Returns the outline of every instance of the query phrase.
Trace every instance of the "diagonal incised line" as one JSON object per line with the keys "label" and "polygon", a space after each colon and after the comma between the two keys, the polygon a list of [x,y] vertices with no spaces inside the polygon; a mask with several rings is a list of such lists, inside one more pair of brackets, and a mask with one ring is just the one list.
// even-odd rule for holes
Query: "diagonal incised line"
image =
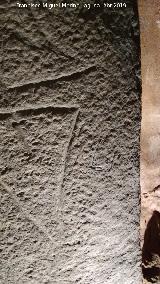
{"label": "diagonal incised line", "polygon": [[57,76],[53,76],[42,79],[33,80],[19,83],[16,83],[8,87],[8,90],[12,90],[16,89],[34,87],[38,85],[42,85],[50,83],[55,83],[59,81],[64,81],[73,79],[78,77],[84,74],[91,73],[89,72],[94,72],[96,69],[96,65],[92,64],[82,68],[80,68],[77,70],[71,71],[66,73],[62,73]]}
{"label": "diagonal incised line", "polygon": [[[66,168],[67,157],[71,143],[72,143],[73,135],[74,130],[76,125],[78,116],[80,111],[79,105],[60,105],[49,104],[45,105],[41,105],[29,106],[25,108],[21,108],[2,110],[4,111],[0,112],[0,116],[4,114],[11,114],[17,118],[16,116],[19,112],[28,111],[28,112],[36,110],[45,110],[49,109],[67,111],[73,111],[73,116],[69,132],[69,135],[68,140],[65,147],[62,159],[62,166],[58,189],[57,192],[57,220],[59,220],[59,224],[62,224],[62,218],[63,196],[63,186]],[[10,187],[0,178],[0,184],[5,191],[9,194],[14,202],[14,203],[19,209],[23,216],[31,222],[37,227],[39,231],[43,232],[43,233],[49,240],[53,242],[52,236],[51,236],[47,230],[47,228],[43,225],[35,218],[25,209],[24,210],[23,206],[19,200],[15,195]]]}
{"label": "diagonal incised line", "polygon": [[67,158],[69,150],[72,140],[73,136],[73,132],[74,132],[78,117],[80,111],[78,108],[74,115],[74,117],[72,121],[69,137],[67,144],[64,151],[63,158],[63,164],[62,168],[61,175],[59,183],[58,192],[58,206],[57,210],[58,212],[59,222],[60,222],[62,226],[62,222],[63,223],[61,219],[62,217],[63,198],[63,187],[65,175],[66,167]]}
{"label": "diagonal incised line", "polygon": [[7,115],[15,115],[27,112],[42,111],[52,110],[57,111],[76,111],[79,107],[79,105],[74,105],[66,104],[62,105],[48,104],[43,105],[41,104],[33,105],[27,105],[24,109],[23,107],[15,108],[10,108],[0,109],[0,116]]}
{"label": "diagonal incised line", "polygon": [[28,213],[26,209],[24,210],[22,206],[20,201],[19,200],[14,194],[8,185],[0,178],[0,184],[5,191],[10,195],[14,203],[19,209],[20,211],[26,219],[27,219],[31,222],[32,222],[33,225],[37,227],[38,230],[44,234],[46,238],[50,240],[52,243],[53,241],[52,237],[47,230],[47,228],[39,222],[36,218],[32,217],[33,216],[29,213]]}

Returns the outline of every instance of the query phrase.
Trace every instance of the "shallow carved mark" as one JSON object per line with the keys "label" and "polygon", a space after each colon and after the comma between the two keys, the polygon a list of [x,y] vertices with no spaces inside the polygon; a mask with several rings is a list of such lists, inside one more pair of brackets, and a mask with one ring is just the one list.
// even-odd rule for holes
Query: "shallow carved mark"
{"label": "shallow carved mark", "polygon": [[67,159],[68,154],[70,146],[72,142],[72,140],[74,136],[73,134],[75,129],[79,113],[79,109],[78,108],[74,115],[70,130],[69,138],[64,151],[63,158],[63,164],[62,168],[61,175],[59,183],[58,195],[59,195],[58,199],[58,203],[59,203],[57,207],[58,209],[59,220],[61,223],[60,225],[62,225],[62,215],[63,203],[64,199],[63,192],[63,186],[65,175]]}
{"label": "shallow carved mark", "polygon": [[[54,44],[56,43],[51,42],[46,33],[39,23],[39,21],[36,16],[34,10],[34,8],[33,10],[29,4],[29,7],[29,8],[32,15],[35,20],[35,23],[36,21],[38,25],[37,26],[37,31],[39,31],[40,35],[45,39],[46,43],[45,45],[46,49],[47,49],[52,52],[56,54],[56,55],[60,57],[60,56],[63,57],[73,60],[74,58],[74,56],[72,56],[69,54],[65,52],[65,53],[59,48],[58,47],[58,46]],[[28,6],[28,3],[30,3],[30,1],[27,0],[23,2],[26,2]],[[41,46],[40,48],[42,48]]]}
{"label": "shallow carved mark", "polygon": [[22,83],[18,84],[14,84],[8,87],[8,90],[10,90],[29,87],[33,87],[39,85],[45,85],[51,83],[55,83],[58,81],[65,81],[78,79],[82,74],[87,74],[96,70],[96,66],[94,65],[90,65],[83,68],[81,68],[72,72],[64,73],[63,73],[58,76],[52,77],[48,77],[43,79],[37,80],[29,81]]}
{"label": "shallow carved mark", "polygon": [[54,105],[50,104],[48,105],[34,105],[23,108],[15,108],[2,110],[1,108],[0,113],[0,119],[4,119],[10,117],[11,117],[11,115],[16,113],[19,114],[24,115],[28,115],[32,114],[37,115],[41,113],[41,112],[54,111],[52,112],[56,111],[56,113],[59,112],[75,111],[80,107],[77,105]]}
{"label": "shallow carved mark", "polygon": [[52,242],[53,242],[53,240],[51,236],[44,225],[43,225],[29,213],[28,213],[26,209],[24,209],[19,200],[14,194],[10,187],[1,179],[0,180],[0,184],[3,189],[9,194],[12,199],[12,200],[16,206],[17,206],[24,217],[31,222],[37,227],[39,231],[43,233],[46,237],[48,239]]}
{"label": "shallow carved mark", "polygon": [[[62,226],[62,211],[64,199],[63,192],[63,186],[66,168],[67,157],[70,146],[72,142],[73,137],[74,137],[73,133],[76,125],[79,113],[80,110],[78,105],[38,105],[26,108],[18,108],[7,110],[1,111],[0,114],[0,118],[5,118],[9,116],[14,119],[14,128],[16,128],[18,132],[18,134],[23,143],[30,152],[29,146],[25,140],[25,135],[20,127],[22,119],[19,120],[19,116],[38,115],[46,112],[51,111],[54,113],[73,113],[73,118],[70,129],[68,140],[65,147],[62,159],[62,168],[57,193],[57,215],[60,227],[60,232],[61,230]],[[0,179],[0,184],[12,198],[14,202],[19,209],[27,219],[31,221],[50,241],[53,241],[52,238],[47,230],[44,225],[41,224],[37,219],[33,218],[31,214],[24,210],[17,196],[15,196],[10,188],[1,180]]]}
{"label": "shallow carved mark", "polygon": [[17,131],[17,136],[18,134],[19,139],[24,147],[27,151],[27,152],[31,154],[31,149],[29,143],[28,145],[28,141],[26,141],[26,132],[25,134],[23,129],[22,131],[22,127],[21,127],[16,114],[13,114],[14,121],[12,123],[13,128]]}

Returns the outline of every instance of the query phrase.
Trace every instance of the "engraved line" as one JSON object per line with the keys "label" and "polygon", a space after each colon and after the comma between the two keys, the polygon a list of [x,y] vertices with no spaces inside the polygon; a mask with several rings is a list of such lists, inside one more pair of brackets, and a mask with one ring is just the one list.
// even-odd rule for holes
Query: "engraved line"
{"label": "engraved line", "polygon": [[29,144],[26,140],[26,136],[24,132],[24,130],[22,130],[22,129],[18,124],[18,118],[15,112],[13,115],[13,117],[16,123],[15,127],[14,127],[22,144],[28,152],[29,153],[31,153],[31,148]]}
{"label": "engraved line", "polygon": [[98,166],[96,162],[97,156],[97,150],[101,141],[102,138],[101,137],[102,132],[104,128],[104,122],[100,122],[99,127],[100,131],[99,132],[97,141],[92,155],[91,165],[90,166],[91,168],[99,171],[103,170],[103,167],[99,165]]}
{"label": "engraved line", "polygon": [[26,218],[27,219],[33,223],[38,229],[41,232],[52,242],[53,242],[53,240],[49,233],[45,227],[46,226],[41,225],[38,220],[37,220],[33,217],[32,217],[30,213],[26,212],[21,205],[21,203],[18,198],[14,195],[9,186],[0,179],[0,184],[4,189],[11,197],[15,204],[23,214]]}
{"label": "engraved line", "polygon": [[[59,197],[58,204],[58,211],[60,215],[59,217],[63,217],[62,216],[62,211],[63,195],[63,186],[65,174],[66,169],[66,165],[67,157],[71,143],[73,138],[73,134],[77,121],[77,120],[79,113],[79,108],[75,113],[72,123],[69,137],[68,142],[65,149],[63,157],[63,163],[62,172],[59,184],[59,189],[58,193]],[[61,218],[59,218],[59,222],[60,220],[62,225],[62,221]]]}
{"label": "engraved line", "polygon": [[[43,36],[43,38],[45,38],[47,45],[45,44],[46,49],[48,49],[48,50],[53,52],[54,53],[59,56],[65,57],[72,60],[74,59],[74,56],[69,55],[71,54],[66,54],[57,46],[51,41],[50,40],[43,29],[41,28],[40,27],[39,20],[38,20],[34,11],[35,10],[30,7],[32,6],[29,6],[30,11],[34,19],[37,24],[37,27],[36,25],[38,32],[39,30],[39,34]],[[25,3],[30,4],[30,1],[26,0],[23,2],[27,2]],[[41,46],[40,48],[42,48]]]}
{"label": "engraved line", "polygon": [[20,88],[27,87],[37,86],[35,85],[50,83],[60,81],[73,79],[77,79],[81,74],[85,74],[89,72],[95,71],[96,69],[96,65],[90,65],[86,67],[78,70],[76,70],[72,72],[66,73],[62,73],[58,76],[52,77],[48,77],[44,79],[29,81],[27,81],[23,83],[18,84],[14,84],[8,87],[8,91],[9,90]]}
{"label": "engraved line", "polygon": [[19,108],[5,109],[3,110],[2,108],[0,111],[0,115],[4,115],[26,111],[43,110],[41,111],[49,109],[62,110],[77,110],[79,107],[79,105],[57,105],[47,104],[49,105],[45,104],[47,105],[34,105],[23,108]]}

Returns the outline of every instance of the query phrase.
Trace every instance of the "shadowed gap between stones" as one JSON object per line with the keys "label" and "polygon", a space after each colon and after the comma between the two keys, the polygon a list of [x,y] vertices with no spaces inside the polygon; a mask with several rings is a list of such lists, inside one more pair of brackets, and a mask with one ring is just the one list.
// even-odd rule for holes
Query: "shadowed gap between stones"
{"label": "shadowed gap between stones", "polygon": [[144,243],[142,251],[142,270],[144,279],[145,279],[150,283],[160,283],[160,214],[158,211],[154,211],[152,216],[148,223],[145,233],[144,239]]}

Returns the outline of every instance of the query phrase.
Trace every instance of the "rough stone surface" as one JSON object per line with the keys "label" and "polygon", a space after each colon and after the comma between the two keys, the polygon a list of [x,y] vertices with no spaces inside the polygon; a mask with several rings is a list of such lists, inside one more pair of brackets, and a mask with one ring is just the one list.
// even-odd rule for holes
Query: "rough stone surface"
{"label": "rough stone surface", "polygon": [[137,8],[133,1],[127,1],[127,7],[111,9],[95,8],[88,9],[80,7],[76,9],[44,9],[17,8],[15,1],[1,1],[1,38],[1,71],[3,75],[1,82],[0,107],[0,201],[0,284],[40,284],[44,283],[59,284],[139,284],[141,280],[141,256],[139,244],[139,138],[140,116],[139,61],[139,36]]}
{"label": "rough stone surface", "polygon": [[160,134],[160,109],[159,111],[160,99],[159,93],[160,87],[160,28],[160,4],[159,0],[147,1],[139,0],[140,22],[141,29],[142,65],[142,121],[141,144],[141,204],[142,202],[141,211],[141,241],[143,253],[142,257],[143,265],[144,283],[160,283],[160,198]]}

